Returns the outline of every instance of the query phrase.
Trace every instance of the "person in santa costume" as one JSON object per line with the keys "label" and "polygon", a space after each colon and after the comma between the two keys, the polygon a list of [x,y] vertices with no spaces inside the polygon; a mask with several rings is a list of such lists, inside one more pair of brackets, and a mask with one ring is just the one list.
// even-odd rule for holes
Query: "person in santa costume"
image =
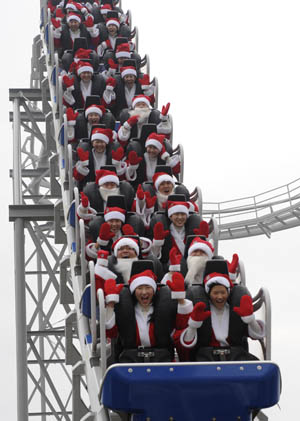
{"label": "person in santa costume", "polygon": [[120,181],[116,171],[111,170],[104,167],[100,168],[102,169],[96,171],[96,176],[95,183],[89,183],[85,186],[83,190],[86,195],[89,199],[92,208],[96,209],[97,212],[104,212],[106,205],[108,197],[114,195],[123,195],[125,198],[125,206],[127,211],[131,210],[134,197],[135,193],[133,187],[126,181]]}
{"label": "person in santa costume", "polygon": [[97,48],[98,55],[102,58],[107,50],[115,50],[116,46],[117,38],[120,37],[127,38],[127,39],[131,38],[131,34],[130,27],[126,24],[127,17],[124,15],[120,15],[115,11],[111,11],[107,10],[105,23],[100,23],[99,28],[99,37],[101,41]]}
{"label": "person in santa costume", "polygon": [[[96,127],[92,129],[90,142],[80,142],[76,150],[77,154],[76,163],[73,172],[73,177],[79,182],[78,186],[81,191],[87,182],[95,181],[96,177],[96,171],[100,170],[104,166],[113,164],[113,157],[115,152],[120,146],[117,142],[113,142],[113,133],[111,129]],[[124,171],[120,165],[120,171],[116,175],[121,176],[126,171],[124,167]]]}
{"label": "person in santa costume", "polygon": [[121,125],[118,132],[118,137],[123,146],[127,145],[128,141],[133,138],[138,138],[140,137],[143,125],[148,124],[155,124],[157,133],[160,134],[164,134],[166,138],[169,136],[172,130],[171,122],[168,114],[170,106],[170,103],[162,107],[161,111],[151,108],[151,98],[147,95],[135,93],[135,96],[133,96],[129,106],[125,104],[121,105],[124,109],[120,114],[120,121]]}
{"label": "person in santa costume", "polygon": [[181,330],[181,326],[186,326],[187,320],[192,308],[192,304],[190,300],[185,299],[184,280],[180,273],[175,274],[169,284],[169,288],[163,287],[158,289],[155,275],[152,270],[147,269],[131,276],[129,282],[129,288],[123,288],[123,285],[117,285],[114,279],[106,280],[104,286],[106,305],[106,328],[107,336],[111,338],[118,336],[121,351],[119,355],[119,362],[134,362],[145,361],[139,357],[140,347],[151,348],[154,354],[154,361],[172,361],[174,357],[174,349],[172,336],[176,330]]}
{"label": "person in santa costume", "polygon": [[195,305],[189,319],[188,326],[178,337],[182,346],[186,347],[190,352],[190,359],[197,361],[217,361],[221,359],[228,360],[252,360],[257,358],[249,353],[245,345],[245,338],[250,337],[253,339],[263,339],[265,335],[265,324],[260,320],[256,320],[253,308],[252,299],[247,289],[241,285],[233,286],[228,274],[227,263],[223,261],[224,270],[221,272],[213,272],[216,261],[207,261],[209,268],[205,273],[204,282],[204,286],[194,286],[192,291],[197,298],[193,300]]}
{"label": "person in santa costume", "polygon": [[81,60],[76,65],[76,74],[69,76],[67,75],[63,76],[63,83],[65,88],[63,96],[63,101],[65,106],[75,109],[84,108],[87,97],[94,95],[102,97],[106,86],[104,77],[98,74],[94,74],[94,70],[92,65],[90,62]]}
{"label": "person in santa costume", "polygon": [[94,23],[93,17],[86,11],[83,15],[74,11],[69,12],[64,20],[67,22],[62,24],[62,16],[50,19],[53,26],[54,44],[55,48],[59,49],[59,55],[61,58],[65,50],[72,50],[75,39],[80,38],[86,38],[89,47],[96,48],[99,43],[99,30]]}

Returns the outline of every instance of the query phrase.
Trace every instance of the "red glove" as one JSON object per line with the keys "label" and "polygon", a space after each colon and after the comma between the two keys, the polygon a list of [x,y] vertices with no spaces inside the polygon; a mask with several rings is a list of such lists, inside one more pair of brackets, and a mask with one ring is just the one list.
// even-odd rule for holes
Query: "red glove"
{"label": "red glove", "polygon": [[97,240],[97,242],[101,245],[107,245],[108,241],[113,238],[115,234],[111,231],[110,226],[107,222],[105,222],[100,226],[99,236]]}
{"label": "red glove", "polygon": [[101,266],[107,267],[108,265],[108,261],[109,251],[100,249],[97,253],[97,264]]}
{"label": "red glove", "polygon": [[88,16],[84,23],[85,24],[87,28],[92,28],[94,25],[94,18],[90,15],[88,15]]}
{"label": "red glove", "polygon": [[164,228],[162,222],[157,222],[154,226],[153,233],[154,231],[154,239],[157,240],[165,240],[165,239],[169,234],[169,230],[164,230]]}
{"label": "red glove", "polygon": [[210,311],[205,311],[206,304],[203,302],[199,302],[195,304],[195,305],[189,319],[188,325],[193,328],[197,328],[201,327],[203,321],[210,317],[211,313]]}
{"label": "red glove", "polygon": [[124,224],[122,228],[122,231],[124,235],[134,235],[132,236],[138,235],[135,232],[133,227],[129,224]]}
{"label": "red glove", "polygon": [[206,237],[206,239],[209,235],[209,224],[205,221],[201,221],[199,225],[199,228],[195,228],[193,231],[195,235],[201,235]]}
{"label": "red glove", "polygon": [[64,85],[68,88],[72,86],[74,86],[74,77],[70,77],[66,75],[63,76],[63,81]]}
{"label": "red glove", "polygon": [[240,306],[241,307],[234,307],[233,310],[242,318],[253,315],[253,307],[252,298],[248,295],[244,295],[241,297]]}
{"label": "red glove", "polygon": [[109,77],[106,82],[106,86],[107,88],[110,87],[113,89],[116,85],[117,82],[116,79],[115,79],[111,77]]}
{"label": "red glove", "polygon": [[61,25],[61,21],[59,19],[51,18],[51,22],[52,24],[56,29],[60,27]]}
{"label": "red glove", "polygon": [[87,196],[82,192],[81,193],[81,203],[84,208],[88,208],[89,206],[89,200]]}
{"label": "red glove", "polygon": [[137,197],[139,200],[143,200],[145,197],[145,193],[142,188],[141,184],[139,184],[136,192]]}
{"label": "red glove", "polygon": [[66,16],[65,15],[62,10],[63,9],[57,8],[56,13],[56,18],[62,19]]}
{"label": "red glove", "polygon": [[139,157],[136,152],[137,151],[130,151],[128,155],[128,161],[131,166],[138,166],[141,161],[142,161],[142,157]]}
{"label": "red glove", "polygon": [[179,272],[180,270],[180,265],[182,256],[179,252],[177,248],[178,247],[173,246],[170,251],[169,256],[169,257],[170,262],[169,271],[175,272]]}
{"label": "red glove", "polygon": [[123,125],[125,128],[129,130],[130,129],[136,125],[139,119],[139,117],[137,116],[133,116],[129,118]]}
{"label": "red glove", "polygon": [[172,299],[184,299],[185,297],[184,277],[181,273],[177,272],[175,272],[172,276],[172,281],[167,280],[167,283],[166,283],[171,290],[171,295]]}
{"label": "red glove", "polygon": [[162,107],[161,115],[162,114],[164,116],[166,116],[168,114],[170,106],[170,103],[167,103],[167,105]]}
{"label": "red glove", "polygon": [[85,150],[79,147],[78,149],[77,147],[77,153],[80,161],[85,161],[89,159],[89,151],[85,151]]}
{"label": "red glove", "polygon": [[107,303],[111,302],[115,302],[115,303],[119,302],[119,295],[124,286],[124,284],[121,284],[117,285],[115,280],[113,279],[108,279],[105,281],[104,288],[104,292],[106,300]]}
{"label": "red glove", "polygon": [[112,159],[116,161],[121,161],[123,159],[124,155],[124,149],[122,147],[118,147],[117,150],[112,150],[111,155],[112,155]]}
{"label": "red glove", "polygon": [[145,74],[142,79],[139,79],[139,82],[141,86],[148,86],[150,83],[150,78],[148,74]]}
{"label": "red glove", "polygon": [[116,70],[118,69],[118,64],[117,64],[110,58],[108,61],[109,68]]}
{"label": "red glove", "polygon": [[180,160],[176,165],[172,167],[172,172],[174,176],[175,174],[175,176],[180,173],[181,169]]}
{"label": "red glove", "polygon": [[68,125],[75,125],[76,123],[76,119],[78,115],[78,112],[74,112],[74,110],[70,107],[68,107],[66,111],[67,121],[68,121]]}
{"label": "red glove", "polygon": [[237,254],[233,254],[231,264],[228,260],[227,262],[229,275],[231,280],[234,281],[236,280],[236,271],[238,266],[239,260],[239,258]]}
{"label": "red glove", "polygon": [[155,204],[157,200],[157,197],[155,196],[151,197],[151,196],[150,192],[146,191],[145,193],[146,201],[146,207],[147,209],[151,209],[154,208]]}

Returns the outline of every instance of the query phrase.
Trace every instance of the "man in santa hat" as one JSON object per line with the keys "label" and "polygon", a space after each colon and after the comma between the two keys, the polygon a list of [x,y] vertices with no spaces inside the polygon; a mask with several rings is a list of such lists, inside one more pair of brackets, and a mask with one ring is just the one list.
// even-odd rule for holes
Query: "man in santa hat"
{"label": "man in santa hat", "polygon": [[65,75],[63,78],[63,82],[65,89],[63,96],[64,104],[65,105],[74,109],[83,108],[85,107],[85,102],[87,97],[92,95],[96,95],[102,97],[106,86],[104,77],[98,74],[94,74],[94,70],[91,63],[87,61],[79,61],[76,65],[76,74],[72,76]]}
{"label": "man in santa hat", "polygon": [[[169,283],[169,287],[171,291],[165,287],[158,290],[156,282],[156,277],[153,271],[149,269],[140,272],[131,276],[129,280],[129,289],[122,289],[122,285],[117,285],[114,279],[106,280],[104,286],[105,297],[107,305],[106,312],[106,322],[107,336],[112,338],[119,335],[122,351],[119,357],[120,362],[144,361],[138,358],[138,347],[140,346],[153,348],[153,352],[156,357],[155,361],[172,361],[174,357],[174,351],[171,339],[172,330],[180,330],[182,326],[186,325],[187,319],[192,307],[191,301],[185,299],[184,280],[180,273],[174,274],[172,279]],[[171,298],[177,300],[177,306],[172,305]]]}
{"label": "man in santa hat", "polygon": [[207,260],[212,259],[214,251],[214,249],[210,242],[202,239],[199,237],[195,237],[191,243],[188,249],[188,254],[186,260],[187,268],[187,272],[185,277],[185,281],[188,285],[195,284],[203,284],[203,276]]}

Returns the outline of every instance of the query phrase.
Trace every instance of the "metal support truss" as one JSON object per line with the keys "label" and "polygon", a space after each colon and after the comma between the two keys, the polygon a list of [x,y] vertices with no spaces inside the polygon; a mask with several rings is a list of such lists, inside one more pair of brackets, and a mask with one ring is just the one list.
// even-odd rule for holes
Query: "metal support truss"
{"label": "metal support truss", "polygon": [[[60,265],[66,252],[66,247],[59,202],[61,195],[58,177],[57,160],[54,153],[55,146],[53,125],[48,84],[48,79],[43,76],[45,69],[45,58],[41,57],[41,46],[40,37],[36,37],[33,46],[31,81],[29,89],[10,89],[9,94],[14,110],[8,115],[13,124],[13,169],[11,173],[14,197],[13,204],[9,210],[9,218],[14,224],[15,291],[16,315],[17,388],[17,409],[18,421],[26,421],[30,418],[39,419],[72,420],[72,383],[74,379],[74,373],[65,363],[65,320],[72,311],[72,293],[68,275],[68,267],[63,260],[64,276],[63,290],[60,286]],[[71,335],[76,336],[76,329],[71,326]]]}

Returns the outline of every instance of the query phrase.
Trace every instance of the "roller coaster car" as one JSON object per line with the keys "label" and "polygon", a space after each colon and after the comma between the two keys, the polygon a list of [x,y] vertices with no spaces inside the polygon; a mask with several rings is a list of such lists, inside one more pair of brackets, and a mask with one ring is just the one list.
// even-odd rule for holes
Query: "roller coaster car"
{"label": "roller coaster car", "polygon": [[[124,23],[120,23],[120,26],[118,32],[118,36],[123,37],[128,39],[132,39],[134,35],[127,24]],[[104,41],[108,39],[108,33],[107,28],[105,23],[100,22],[98,25],[99,31],[100,41]],[[109,11],[107,14],[107,19],[112,19],[110,18],[119,19],[119,15],[117,11]]]}
{"label": "roller coaster car", "polygon": [[[76,120],[75,132],[75,136],[77,140],[78,140],[84,137],[88,137],[87,124],[87,120],[85,116],[85,112],[88,107],[92,105],[101,105],[100,97],[97,95],[91,95],[86,98],[85,105],[85,109],[78,109],[79,115]],[[100,119],[100,123],[98,124],[104,125],[105,128],[109,128],[114,131],[115,127],[116,121],[110,110],[106,109],[105,113]]]}
{"label": "roller coaster car", "polygon": [[[105,20],[102,14],[101,13],[99,6],[93,6],[92,11],[93,12],[91,12],[94,18],[94,24],[105,23]],[[119,2],[114,2],[111,0],[105,0],[105,2],[103,3],[102,1],[102,4],[107,4],[111,5],[113,9],[113,11],[118,12],[118,14],[119,16],[123,14],[123,10],[119,7],[118,7],[115,5]]]}
{"label": "roller coaster car", "polygon": [[[70,67],[72,63],[74,60],[74,56],[78,49],[82,48],[84,49],[88,49],[88,46],[87,39],[83,37],[79,37],[81,38],[76,38],[74,41],[73,49],[71,50],[65,50],[62,57],[61,62],[62,68],[67,72],[69,72]],[[94,73],[98,71],[100,59],[97,53],[93,50],[92,50],[89,56],[89,58],[94,70]]]}

